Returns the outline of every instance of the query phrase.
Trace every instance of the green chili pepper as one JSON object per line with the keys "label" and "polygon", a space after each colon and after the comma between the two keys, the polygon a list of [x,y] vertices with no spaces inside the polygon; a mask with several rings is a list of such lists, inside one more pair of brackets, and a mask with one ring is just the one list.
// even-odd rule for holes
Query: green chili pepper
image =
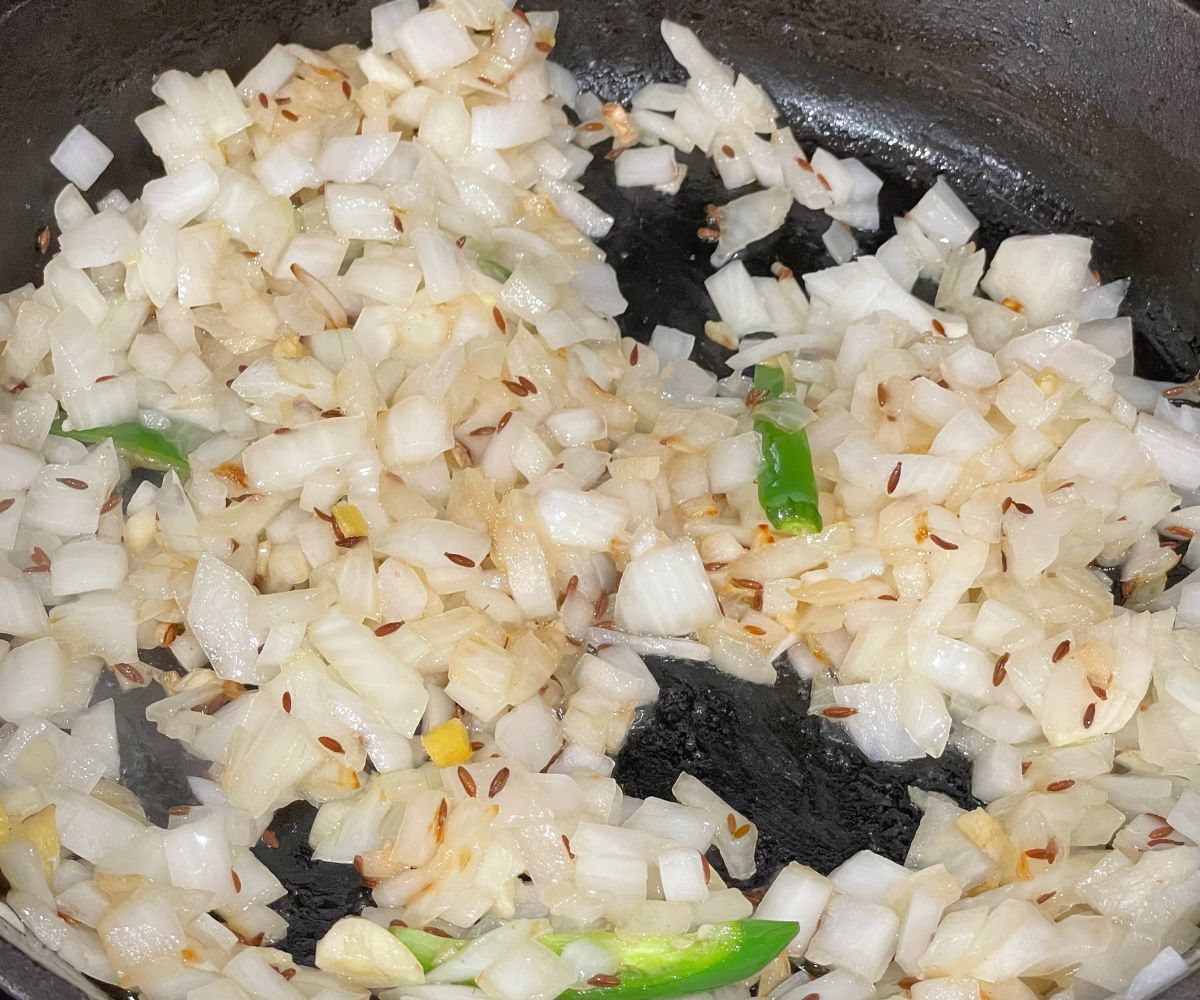
{"label": "green chili pepper", "polygon": [[[760,971],[786,947],[799,930],[795,922],[744,920],[711,925],[696,933],[681,935],[640,935],[593,931],[571,934],[546,934],[534,939],[559,955],[571,943],[584,940],[612,952],[617,968],[611,984],[565,991],[558,1000],[654,1000],[706,992],[744,980]],[[391,932],[414,953],[426,971],[460,951],[466,942],[444,939],[416,929],[396,927]]]}
{"label": "green chili pepper", "polygon": [[787,378],[782,368],[774,365],[760,364],[755,367],[753,383],[755,389],[765,390],[770,397],[778,397],[785,391]]}
{"label": "green chili pepper", "polygon": [[511,275],[512,271],[498,262],[489,258],[481,256],[477,258],[477,264],[480,271],[486,275],[501,283],[506,282]]}
{"label": "green chili pepper", "polygon": [[433,934],[420,929],[401,926],[391,926],[390,931],[413,954],[426,972],[445,961],[463,949],[470,941],[466,939],[456,939]]}
{"label": "green chili pepper", "polygon": [[188,461],[181,449],[164,434],[151,429],[138,422],[129,422],[117,425],[76,430],[63,429],[64,416],[60,413],[52,424],[51,433],[87,444],[99,444],[111,437],[115,446],[133,466],[162,471],[173,469],[182,477],[186,477],[190,469]]}
{"label": "green chili pepper", "polygon": [[[759,472],[758,482],[760,502],[774,529],[791,534],[803,534],[821,531],[822,525],[811,452],[806,433],[802,426],[788,426],[785,407],[768,402],[757,411],[754,425],[761,438],[763,459]],[[787,374],[776,366],[760,365],[755,370],[754,385],[786,405],[789,397],[780,397],[787,385]]]}

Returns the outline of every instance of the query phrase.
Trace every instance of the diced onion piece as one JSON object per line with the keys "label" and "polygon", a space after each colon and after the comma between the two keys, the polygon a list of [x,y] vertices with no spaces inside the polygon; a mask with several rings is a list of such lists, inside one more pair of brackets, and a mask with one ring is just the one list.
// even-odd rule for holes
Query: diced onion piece
{"label": "diced onion piece", "polygon": [[68,133],[50,157],[51,164],[69,181],[82,191],[90,189],[114,158],[112,151],[83,125],[76,125]]}

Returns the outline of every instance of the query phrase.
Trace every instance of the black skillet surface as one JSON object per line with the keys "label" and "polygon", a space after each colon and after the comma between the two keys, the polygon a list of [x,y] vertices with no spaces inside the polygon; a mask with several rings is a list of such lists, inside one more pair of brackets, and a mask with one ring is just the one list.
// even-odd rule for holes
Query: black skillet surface
{"label": "black skillet surface", "polygon": [[[905,209],[938,173],[946,173],[983,221],[981,240],[990,249],[1007,233],[1063,229],[1096,237],[1096,263],[1106,277],[1131,276],[1139,371],[1151,377],[1188,377],[1200,367],[1200,115],[1200,17],[1177,0],[1023,0],[964,3],[959,0],[762,0],[709,4],[696,0],[545,0],[563,13],[556,56],[604,98],[622,99],[649,79],[679,79],[656,30],[662,15],[693,25],[712,48],[766,86],[803,142],[861,156],[886,177],[884,216]],[[196,71],[220,65],[237,78],[276,40],[323,46],[368,38],[370,0],[208,0],[12,0],[0,5],[0,117],[10,138],[0,210],[0,279],[6,287],[35,278],[41,266],[33,242],[63,181],[46,164],[52,147],[76,120],[88,124],[118,155],[92,193],[140,187],[156,166],[130,120],[149,105],[152,76],[170,66]],[[955,757],[900,766],[875,766],[805,716],[806,692],[788,675],[773,689],[750,687],[695,665],[663,660],[652,665],[664,688],[661,702],[633,731],[616,773],[630,795],[665,795],[681,768],[699,775],[759,822],[759,882],[794,856],[824,871],[864,846],[900,859],[918,818],[904,791],[912,783],[966,799],[967,766]],[[618,219],[606,244],[630,303],[622,328],[642,338],[659,322],[698,332],[709,309],[702,288],[709,249],[694,238],[706,202],[728,198],[702,162],[694,162],[680,198],[616,192],[608,169],[597,163],[588,176],[593,196]],[[257,851],[294,891],[282,904],[293,930],[287,945],[302,959],[334,918],[363,904],[365,896],[350,868],[311,863],[304,842],[311,809],[293,805],[274,820],[282,847]],[[125,780],[141,794],[153,819],[187,799],[184,775],[198,767],[145,728],[145,695],[120,700]],[[824,218],[796,209],[787,230],[750,254],[759,266],[779,258],[799,272],[827,265],[819,240]],[[0,941],[0,986],[16,998],[71,1000],[82,995]],[[720,351],[705,342],[697,358],[719,371]],[[1197,996],[1200,986],[1186,981],[1173,995]]]}

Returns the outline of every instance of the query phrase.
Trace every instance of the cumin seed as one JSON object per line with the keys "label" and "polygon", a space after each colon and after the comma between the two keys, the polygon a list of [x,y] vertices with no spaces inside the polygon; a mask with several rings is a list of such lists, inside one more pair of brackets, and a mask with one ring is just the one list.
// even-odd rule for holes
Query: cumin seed
{"label": "cumin seed", "polygon": [[822,710],[821,714],[827,718],[834,719],[843,719],[851,717],[857,714],[857,709],[849,706],[833,706]]}
{"label": "cumin seed", "polygon": [[488,791],[488,798],[494,798],[504,788],[508,781],[510,775],[510,771],[508,767],[504,767],[499,770],[490,783]]}

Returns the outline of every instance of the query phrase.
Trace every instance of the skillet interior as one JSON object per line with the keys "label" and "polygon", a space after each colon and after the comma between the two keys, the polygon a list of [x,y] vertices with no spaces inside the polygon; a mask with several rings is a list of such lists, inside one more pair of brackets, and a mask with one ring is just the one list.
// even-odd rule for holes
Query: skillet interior
{"label": "skillet interior", "polygon": [[[896,0],[752,0],[720,5],[691,0],[544,0],[563,14],[557,57],[604,98],[625,98],[645,80],[679,77],[656,33],[662,15],[694,25],[714,50],[767,86],[802,141],[861,156],[886,177],[884,216],[903,210],[939,172],[946,173],[983,221],[982,242],[990,249],[1007,233],[1061,229],[1096,237],[1098,266],[1106,277],[1133,276],[1129,306],[1138,334],[1138,370],[1151,377],[1190,377],[1200,364],[1200,223],[1193,209],[1200,175],[1200,79],[1193,56],[1200,48],[1200,16],[1176,0],[1140,3],[1019,0],[1007,4]],[[6,287],[35,277],[40,266],[33,239],[63,181],[47,165],[47,155],[73,122],[84,121],[114,149],[118,160],[92,192],[139,188],[156,166],[130,119],[149,105],[153,74],[174,65],[194,72],[220,65],[238,77],[276,40],[295,40],[318,46],[367,38],[371,0],[214,0],[202,5],[173,0],[20,0],[0,12],[0,115],[12,140],[1,212],[0,278]],[[663,700],[633,733],[616,772],[630,795],[665,794],[681,767],[697,773],[759,821],[759,870],[764,879],[793,856],[824,870],[863,846],[900,858],[918,817],[903,793],[910,782],[965,797],[968,768],[957,757],[896,767],[868,766],[854,749],[828,740],[804,714],[805,692],[790,678],[772,690],[750,687],[693,666],[670,661],[653,664],[664,689]],[[628,335],[644,337],[659,321],[697,332],[709,309],[702,288],[708,250],[694,238],[706,202],[727,197],[700,161],[679,199],[618,192],[602,165],[588,177],[597,200],[619,219],[606,244],[631,306],[621,324]],[[296,892],[285,901],[296,957],[310,956],[313,942],[335,918],[364,898],[351,869],[306,862],[307,809],[293,806],[274,822],[282,848],[259,853]],[[186,761],[143,723],[144,698],[119,701],[127,780],[142,796],[155,820],[184,799]],[[824,218],[797,209],[784,234],[753,249],[752,261],[783,260],[799,272],[827,265],[819,240]],[[19,999],[82,996],[0,941],[0,986]],[[720,350],[705,342],[698,358],[718,371]],[[1181,985],[1178,996],[1194,995],[1198,985]]]}

